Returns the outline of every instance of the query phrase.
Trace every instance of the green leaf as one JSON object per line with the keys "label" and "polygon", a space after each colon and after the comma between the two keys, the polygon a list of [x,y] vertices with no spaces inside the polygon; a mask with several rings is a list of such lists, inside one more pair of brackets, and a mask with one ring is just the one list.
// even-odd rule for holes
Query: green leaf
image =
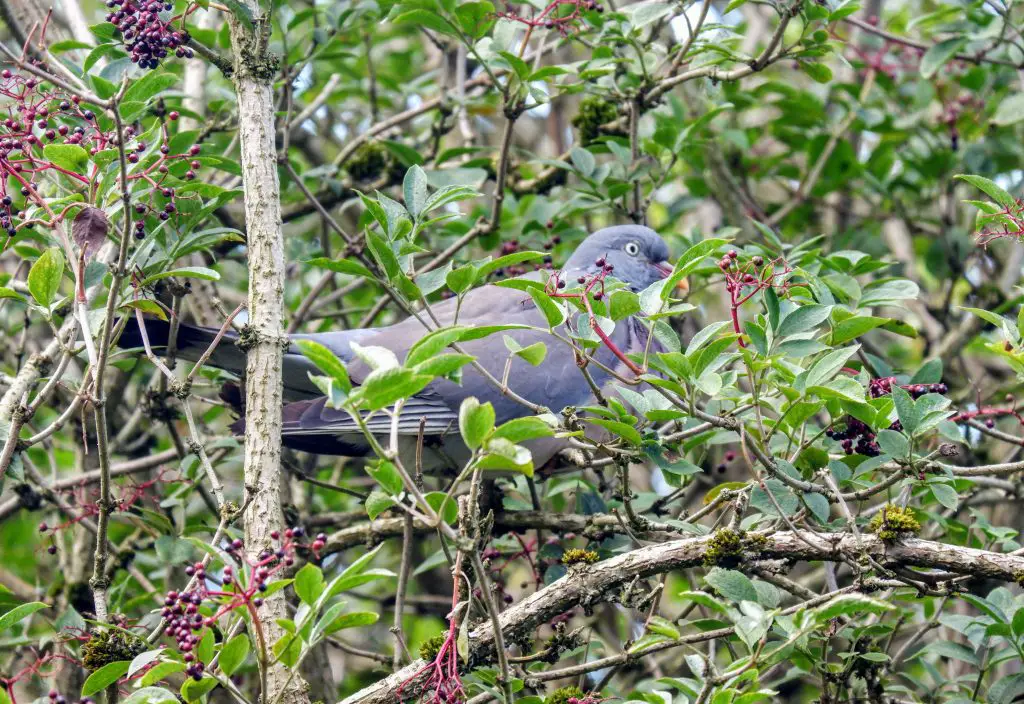
{"label": "green leaf", "polygon": [[418,340],[410,349],[405,359],[405,366],[413,367],[433,357],[452,344],[460,341],[470,328],[462,326],[455,326],[433,330]]}
{"label": "green leaf", "polygon": [[689,248],[677,261],[661,292],[661,300],[669,300],[678,283],[699,266],[704,259],[712,254],[720,247],[729,241],[724,239],[709,239],[698,243]]}
{"label": "green leaf", "polygon": [[476,189],[462,185],[447,185],[440,188],[430,195],[423,207],[420,213],[426,213],[441,207],[450,203],[479,197],[481,195]]}
{"label": "green leaf", "polygon": [[624,319],[635,314],[641,310],[639,295],[629,290],[620,289],[613,292],[609,297],[609,317],[616,321]]}
{"label": "green leaf", "polygon": [[652,647],[670,640],[668,636],[656,633],[649,633],[636,640],[629,648],[628,653],[635,655],[642,653]]}
{"label": "green leaf", "polygon": [[689,357],[699,350],[712,339],[714,338],[717,333],[725,327],[730,325],[730,321],[720,321],[709,324],[694,335],[690,340],[684,353]]}
{"label": "green leaf", "polygon": [[143,282],[143,287],[157,280],[172,277],[193,278],[214,281],[220,280],[220,274],[212,269],[201,267],[182,267],[153,274],[147,277]]}
{"label": "green leaf", "polygon": [[145,299],[140,299],[126,302],[119,310],[127,312],[131,310],[140,310],[144,315],[152,316],[164,321],[168,320],[167,315],[162,307],[156,301]]}
{"label": "green leaf", "polygon": [[833,326],[832,332],[828,342],[833,345],[841,345],[860,336],[871,330],[889,323],[893,319],[873,316],[856,316],[845,319]]}
{"label": "green leaf", "polygon": [[459,2],[455,9],[456,16],[463,31],[472,38],[477,39],[483,37],[493,24],[495,17],[494,4],[485,1],[481,2]]}
{"label": "green leaf", "polygon": [[310,340],[297,340],[294,344],[299,348],[303,355],[312,361],[317,367],[331,378],[346,394],[351,392],[352,386],[345,366],[330,349],[320,343]]}
{"label": "green leaf", "polygon": [[131,664],[131,661],[124,660],[109,663],[95,671],[87,678],[82,687],[81,696],[86,697],[90,696],[105,689],[116,682],[126,674]]}
{"label": "green leaf", "polygon": [[546,294],[543,290],[532,288],[527,291],[544,316],[550,328],[555,328],[563,324],[566,319],[566,313],[564,307],[556,302]]}
{"label": "green leaf", "polygon": [[858,307],[865,307],[877,305],[891,304],[901,300],[918,298],[920,294],[920,287],[915,283],[907,279],[891,279],[872,282],[864,287],[863,293],[858,302]]}
{"label": "green leaf", "polygon": [[143,675],[139,681],[140,685],[144,688],[148,687],[167,678],[171,675],[185,670],[187,666],[183,663],[174,661],[165,661],[157,664]]}
{"label": "green leaf", "polygon": [[380,514],[386,511],[396,504],[394,500],[382,492],[375,490],[370,493],[365,502],[365,506],[368,517],[372,520],[376,519]]}
{"label": "green leaf", "polygon": [[991,180],[978,175],[959,174],[954,177],[966,182],[983,192],[1004,208],[1012,208],[1016,206],[1016,201],[1007,191]]}
{"label": "green leaf", "polygon": [[418,374],[422,374],[432,376],[448,376],[452,374],[463,366],[473,361],[475,357],[468,354],[439,354],[417,365],[413,370]]}
{"label": "green leaf", "polygon": [[76,174],[84,175],[88,165],[89,155],[85,149],[75,144],[48,144],[43,147],[44,156],[56,166]]}
{"label": "green leaf", "polygon": [[809,62],[800,62],[801,69],[816,82],[824,84],[832,80],[833,76],[832,70],[825,63]]}
{"label": "green leaf", "polygon": [[[136,691],[123,700],[123,704],[177,704],[178,700],[176,696],[170,691],[161,687],[144,686]],[[164,664],[180,664],[178,663],[161,663]],[[180,669],[184,669],[183,663]]]}
{"label": "green leaf", "polygon": [[807,305],[797,308],[783,318],[779,325],[777,334],[780,338],[808,331],[816,327],[826,320],[832,310],[832,306],[818,305]]}
{"label": "green leaf", "polygon": [[554,428],[538,416],[527,416],[513,419],[496,428],[493,437],[498,437],[506,439],[514,443],[520,443],[524,441],[541,437],[550,437],[554,435]]}
{"label": "green leaf", "polygon": [[491,403],[480,404],[476,397],[468,397],[461,403],[459,415],[459,426],[462,437],[470,449],[475,449],[481,446],[483,442],[493,429],[495,420],[495,412]]}
{"label": "green leaf", "polygon": [[898,418],[906,433],[912,436],[920,422],[920,415],[917,409],[914,401],[908,392],[899,386],[894,385],[891,392],[891,396],[896,408]]}
{"label": "green leaf", "polygon": [[306,263],[319,268],[324,268],[334,272],[375,280],[373,273],[361,263],[350,259],[331,259],[324,257],[318,257],[310,260]]}
{"label": "green leaf", "polygon": [[314,605],[324,590],[325,584],[324,578],[322,572],[319,567],[311,563],[308,563],[299,570],[294,579],[293,587],[296,593],[303,602],[310,605]]}
{"label": "green leaf", "polygon": [[824,355],[815,362],[807,372],[805,383],[806,388],[822,385],[836,375],[850,357],[859,349],[859,344],[855,346],[834,350]]}
{"label": "green leaf", "polygon": [[678,639],[681,635],[679,630],[672,621],[659,616],[652,616],[649,620],[647,626],[648,630],[654,633],[659,634],[674,639]]}
{"label": "green leaf", "polygon": [[593,154],[583,147],[575,146],[570,150],[570,155],[572,163],[583,177],[587,178],[592,175],[596,167],[596,160]]}
{"label": "green leaf", "polygon": [[163,648],[158,648],[141,653],[133,659],[127,672],[127,676],[131,677],[153,662],[159,659],[163,653]]}
{"label": "green leaf", "polygon": [[417,27],[423,27],[450,36],[456,36],[457,34],[454,27],[440,14],[436,10],[414,9],[400,15],[393,20],[396,23],[413,25]]}
{"label": "green leaf", "polygon": [[215,688],[218,684],[217,680],[208,675],[205,675],[198,681],[191,678],[187,678],[181,688],[181,694],[185,701],[191,703],[199,700]]}
{"label": "green leaf", "polygon": [[836,398],[842,400],[852,401],[858,403],[863,403],[865,395],[865,389],[856,379],[846,376],[839,376],[830,380],[824,385],[814,386],[807,389],[808,393],[813,393],[824,399]]}
{"label": "green leaf", "polygon": [[933,495],[942,506],[951,510],[956,510],[959,503],[959,497],[955,489],[947,484],[937,482],[928,484]]}
{"label": "green leaf", "polygon": [[862,594],[846,594],[837,597],[814,611],[815,622],[821,624],[838,617],[866,613],[880,613],[891,610],[895,607],[883,601]]}
{"label": "green leaf", "polygon": [[804,502],[814,516],[820,524],[824,525],[828,523],[831,513],[831,506],[827,498],[821,494],[814,492],[805,492],[802,497]]}
{"label": "green leaf", "polygon": [[458,518],[458,509],[455,500],[448,496],[445,492],[437,491],[429,493],[424,497],[431,508],[438,512],[443,520],[449,524],[454,524]]}
{"label": "green leaf", "polygon": [[968,307],[960,307],[961,310],[965,310],[973,314],[1000,329],[1002,329],[1005,319],[999,314],[984,309]]}
{"label": "green leaf", "polygon": [[[937,383],[941,382],[943,371],[943,361],[938,358],[934,358],[924,363],[911,378],[910,383],[914,384],[923,383]],[[1022,312],[1024,312],[1024,307],[1021,308]]]}
{"label": "green leaf", "polygon": [[1024,119],[1024,93],[1017,92],[1009,95],[1003,98],[990,121],[994,124],[1001,125],[1008,125],[1017,123]]}
{"label": "green leaf", "polygon": [[7,630],[17,623],[31,615],[43,609],[50,608],[50,605],[40,602],[29,602],[15,607],[0,616],[0,632]]}
{"label": "green leaf", "polygon": [[466,265],[451,270],[446,277],[446,282],[449,288],[457,294],[461,294],[468,290],[477,278],[477,271],[475,267],[471,265]]}
{"label": "green leaf", "polygon": [[949,641],[936,641],[929,644],[924,648],[924,652],[937,654],[941,657],[964,661],[976,666],[980,663],[974,651],[966,646],[961,644]]}
{"label": "green leaf", "polygon": [[435,268],[429,271],[417,274],[414,278],[414,282],[421,292],[424,297],[428,296],[443,287],[446,283],[447,277],[452,270],[453,264],[449,261],[442,267]]}
{"label": "green leaf", "polygon": [[175,74],[167,72],[162,73],[150,72],[130,84],[123,97],[123,102],[140,102],[144,103],[159,93],[176,85],[180,79]]}
{"label": "green leaf", "polygon": [[678,596],[684,601],[690,601],[715,611],[722,613],[727,613],[728,607],[709,593],[704,591],[682,591]]}
{"label": "green leaf", "polygon": [[400,399],[408,398],[420,392],[435,378],[431,375],[419,374],[410,369],[398,368],[391,368],[376,371],[370,374],[359,388],[361,398],[371,410],[377,410],[391,405]]}
{"label": "green leaf", "polygon": [[344,613],[335,615],[328,621],[325,614],[324,622],[322,629],[318,623],[318,630],[322,631],[324,635],[328,635],[339,630],[351,628],[362,627],[372,625],[379,620],[379,614],[372,612],[367,612],[358,612]]}
{"label": "green leaf", "polygon": [[638,446],[642,444],[642,438],[639,432],[632,426],[622,422],[607,419],[595,418],[582,418],[585,422],[602,427],[633,445]]}
{"label": "green leaf", "polygon": [[214,635],[212,629],[206,629],[199,643],[196,647],[194,651],[199,661],[208,664],[212,661],[214,650]]}
{"label": "green leaf", "polygon": [[27,283],[30,292],[38,304],[45,308],[49,308],[59,288],[64,270],[65,261],[60,249],[52,247],[45,250],[29,271]]}
{"label": "green leaf", "polygon": [[517,343],[514,339],[506,335],[504,341],[506,348],[515,355],[525,360],[532,366],[537,366],[541,364],[546,356],[547,348],[545,343],[539,341],[524,348]]}
{"label": "green leaf", "polygon": [[889,429],[883,429],[877,433],[877,442],[880,448],[884,453],[896,458],[904,458],[908,456],[909,452],[909,442],[903,434]]}
{"label": "green leaf", "polygon": [[967,40],[963,38],[953,38],[939,42],[928,49],[922,58],[920,64],[920,71],[923,78],[931,78],[943,65],[954,57],[966,44]]}
{"label": "green leaf", "polygon": [[487,453],[479,460],[479,466],[485,470],[515,471],[532,477],[534,468],[531,454],[529,450],[502,437],[493,437],[487,442],[486,449]]}
{"label": "green leaf", "polygon": [[24,303],[28,301],[23,295],[7,287],[0,287],[0,299],[13,299]]}
{"label": "green leaf", "polygon": [[252,12],[248,6],[239,0],[223,0],[223,2],[237,19],[250,30],[253,28],[253,16]]}
{"label": "green leaf", "polygon": [[414,164],[406,173],[403,184],[403,191],[406,208],[411,215],[417,220],[427,200],[427,176],[420,166]]}
{"label": "green leaf", "polygon": [[496,270],[533,260],[541,259],[547,255],[543,252],[531,251],[519,251],[479,265],[477,272],[476,279],[481,280],[485,278]]}
{"label": "green leaf", "polygon": [[361,556],[345,569],[342,574],[332,580],[322,598],[325,600],[363,584],[383,578],[396,576],[391,571],[382,569],[366,569],[383,546],[379,546]]}
{"label": "green leaf", "polygon": [[398,260],[389,243],[373,230],[366,233],[366,241],[375,259],[386,274],[389,281],[393,283],[397,281],[402,274],[402,271]]}
{"label": "green leaf", "polygon": [[391,462],[382,459],[375,463],[368,463],[366,467],[368,472],[387,493],[393,496],[401,493],[404,489],[404,483],[397,469]]}
{"label": "green leaf", "polygon": [[792,490],[778,479],[771,478],[764,480],[764,488],[757,486],[751,491],[750,500],[750,506],[769,516],[779,516],[779,511],[775,504],[779,506],[786,515],[793,515],[799,510],[800,504],[799,500]]}
{"label": "green leaf", "polygon": [[228,641],[222,648],[218,662],[221,670],[225,675],[230,676],[244,663],[250,649],[250,644],[248,635],[244,633],[239,633]]}
{"label": "green leaf", "polygon": [[1012,619],[1011,625],[1012,633],[1019,638],[1024,636],[1024,608],[1018,608],[1015,612]]}
{"label": "green leaf", "polygon": [[758,594],[752,581],[745,575],[739,571],[716,568],[710,570],[704,578],[705,582],[724,597],[734,602],[749,601],[758,602]]}

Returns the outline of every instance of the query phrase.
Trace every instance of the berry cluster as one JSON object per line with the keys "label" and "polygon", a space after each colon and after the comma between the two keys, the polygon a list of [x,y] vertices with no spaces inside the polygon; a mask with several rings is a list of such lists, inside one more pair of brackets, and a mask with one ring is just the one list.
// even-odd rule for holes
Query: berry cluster
{"label": "berry cluster", "polygon": [[[57,690],[54,689],[49,691],[47,700],[53,704],[67,704],[67,699]],[[94,704],[94,700],[90,697],[84,697],[79,702],[79,704]]]}
{"label": "berry cluster", "polygon": [[[752,256],[747,264],[742,264],[738,262],[739,253],[734,249],[730,249],[717,263],[718,268],[726,275],[726,290],[732,294],[739,294],[744,287],[755,287],[754,292],[773,284],[774,274],[768,270],[761,270],[765,263],[764,257],[757,255]],[[787,284],[783,284],[780,288],[788,291]]]}
{"label": "berry cluster", "polygon": [[142,68],[156,68],[162,59],[172,50],[178,58],[194,58],[193,50],[186,46],[192,40],[188,32],[175,30],[171,24],[172,18],[166,21],[160,17],[160,11],[169,11],[173,9],[173,4],[169,2],[165,4],[156,0],[137,2],[133,0],[107,0],[107,8],[118,8],[106,16],[107,20],[121,31],[124,40],[132,62],[137,64]]}
{"label": "berry cluster", "polygon": [[[186,674],[196,680],[201,680],[205,664],[197,658],[192,651],[201,639],[200,632],[205,625],[214,626],[214,619],[206,619],[198,610],[204,599],[198,590],[181,594],[172,590],[167,592],[162,615],[166,620],[165,634],[173,637],[187,664]],[[195,571],[201,580],[205,578],[205,571]],[[198,563],[201,568],[203,563]]]}
{"label": "berry cluster", "polygon": [[[273,531],[270,538],[280,541],[276,550],[261,552],[254,561],[246,558],[242,552],[244,545],[242,539],[234,539],[225,546],[225,551],[237,561],[237,565],[226,564],[219,575],[220,587],[210,588],[209,584],[218,580],[207,573],[207,567],[202,561],[187,566],[184,572],[191,578],[189,587],[180,592],[173,590],[166,593],[161,614],[165,620],[164,633],[174,639],[187,665],[186,674],[197,681],[202,678],[205,666],[193,652],[201,639],[203,629],[214,627],[218,619],[227,613],[239,608],[249,609],[252,618],[257,619],[256,609],[263,604],[262,593],[267,590],[269,579],[283,569],[293,565],[295,551],[306,533],[302,526],[286,529],[283,541],[279,532]],[[320,533],[308,547],[315,552],[323,548],[326,543],[327,535]],[[238,574],[247,570],[247,575]],[[206,601],[212,602],[205,608]]]}
{"label": "berry cluster", "polygon": [[722,462],[716,467],[717,473],[725,473],[727,470],[727,465],[735,460],[736,456],[735,451],[730,450],[725,453]]}
{"label": "berry cluster", "polygon": [[601,300],[605,294],[605,278],[614,271],[614,265],[610,264],[604,257],[599,257],[595,260],[593,273],[577,276],[577,283],[584,287],[581,291],[560,292],[566,287],[566,280],[561,276],[562,272],[554,272],[549,279],[545,287],[545,291],[550,297],[575,299],[581,302],[586,311],[590,327],[608,349],[634,373],[639,375],[645,372],[637,364],[628,358],[601,328],[593,311],[590,299],[591,295],[595,301]]}
{"label": "berry cluster", "polygon": [[[948,386],[944,383],[934,383],[932,384],[919,384],[899,385],[915,399],[930,393],[945,394],[948,390]],[[870,380],[868,386],[869,393],[872,398],[877,398],[890,394],[894,385],[898,385],[895,377],[883,377]]]}
{"label": "berry cluster", "polygon": [[[83,189],[91,189],[98,174],[97,165],[88,166],[80,173],[48,158],[42,148],[49,144],[75,145],[85,149],[90,156],[119,145],[120,138],[116,132],[101,130],[94,112],[82,106],[80,98],[56,88],[32,75],[22,75],[7,68],[0,72],[0,96],[8,99],[6,114],[0,113],[0,184],[0,226],[11,238],[22,228],[30,228],[37,224],[54,227],[82,204],[76,201],[54,213],[44,196],[40,175],[59,173]],[[131,164],[146,164],[128,175],[129,181],[142,181],[153,188],[152,199],[159,195],[173,199],[174,191],[169,187],[170,167],[180,160],[189,160],[189,170],[174,172],[185,180],[193,180],[201,163],[194,158],[202,151],[200,145],[193,145],[183,154],[171,154],[169,131],[165,122],[161,130],[161,143],[155,154],[149,154],[149,145],[137,137],[137,128],[129,124],[124,129],[126,159]],[[162,204],[159,208],[135,206],[141,215],[152,210],[166,220],[177,210],[174,204]],[[136,225],[136,236],[144,236],[145,226],[140,220]],[[178,112],[170,112],[164,117],[171,122],[178,119]],[[33,206],[40,209],[46,217],[32,211]],[[45,69],[45,65],[36,61],[36,66]]]}
{"label": "berry cluster", "polygon": [[847,416],[845,420],[845,427],[842,431],[830,428],[825,431],[827,437],[840,442],[847,455],[855,453],[871,457],[875,457],[881,453],[876,441],[876,435],[867,424],[851,416]]}
{"label": "berry cluster", "polygon": [[[792,271],[791,267],[781,258],[766,263],[762,256],[754,255],[744,263],[739,263],[739,253],[732,248],[718,261],[717,266],[725,276],[726,289],[730,297],[730,313],[734,332],[738,335],[742,334],[739,316],[739,308],[762,290],[773,287],[780,296],[788,295],[790,288],[805,285],[791,283],[785,279]],[[739,342],[741,347],[747,346],[744,340],[741,336]]]}
{"label": "berry cluster", "polygon": [[[876,440],[876,432],[865,423],[851,416],[847,416],[843,422],[844,427],[841,431],[829,427],[825,432],[827,437],[839,442],[848,456],[855,453],[871,457],[879,456],[881,452]],[[891,394],[893,387],[898,386],[906,391],[915,399],[930,393],[945,394],[948,390],[946,383],[929,383],[898,385],[896,377],[881,377],[869,381],[868,390],[871,398],[877,398]],[[902,431],[902,424],[897,420],[889,426],[889,430]]]}

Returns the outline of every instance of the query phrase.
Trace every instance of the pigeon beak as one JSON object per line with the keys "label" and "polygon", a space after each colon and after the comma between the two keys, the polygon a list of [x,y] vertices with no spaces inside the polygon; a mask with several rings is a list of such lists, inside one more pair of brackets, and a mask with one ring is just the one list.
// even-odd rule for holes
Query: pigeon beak
{"label": "pigeon beak", "polygon": [[[654,263],[655,268],[661,273],[661,278],[668,278],[673,273],[673,266],[667,261]],[[682,278],[676,285],[676,289],[685,292],[689,291],[689,286],[686,278]]]}

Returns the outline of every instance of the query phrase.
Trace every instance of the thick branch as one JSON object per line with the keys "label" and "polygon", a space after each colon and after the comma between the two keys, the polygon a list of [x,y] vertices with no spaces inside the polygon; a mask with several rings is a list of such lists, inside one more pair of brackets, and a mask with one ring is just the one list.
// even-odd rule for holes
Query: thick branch
{"label": "thick branch", "polygon": [[[573,572],[521,601],[501,614],[500,621],[506,640],[530,631],[571,608],[586,607],[613,599],[618,588],[637,577],[641,578],[702,564],[707,546],[715,537],[711,535],[678,540],[642,548]],[[861,535],[860,551],[883,565],[940,569],[958,573],[1013,582],[1024,570],[1024,557],[910,538],[890,545],[875,536]],[[785,531],[765,536],[765,544],[756,557],[769,559],[776,558],[805,561],[838,561],[858,551],[857,538],[847,533],[823,535],[809,531]],[[425,663],[421,660],[345,699],[341,704],[392,704],[400,700],[394,694],[400,683],[409,681]],[[471,658],[477,666],[493,659],[493,633],[489,622],[485,622],[469,634]],[[406,698],[414,696],[417,688],[407,684],[402,690]]]}

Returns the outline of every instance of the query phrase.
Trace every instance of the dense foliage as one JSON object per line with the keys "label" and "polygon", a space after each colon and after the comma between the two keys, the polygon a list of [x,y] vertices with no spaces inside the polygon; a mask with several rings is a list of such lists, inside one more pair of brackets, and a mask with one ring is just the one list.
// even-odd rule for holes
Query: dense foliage
{"label": "dense foliage", "polygon": [[[1024,695],[1024,549],[1019,538],[1024,438],[1024,302],[1019,285],[1024,263],[1024,10],[1011,0],[889,3],[822,0],[464,2],[452,0],[269,3],[265,0],[88,1],[33,20],[32,2],[0,0],[6,25],[0,91],[0,489],[0,701],[263,702],[517,701],[532,704],[822,702],[1014,702]],[[548,342],[503,350],[542,374],[549,347],[572,345],[582,367],[616,324],[636,315],[658,343],[628,359],[588,408],[539,408],[497,426],[492,405],[470,398],[457,410],[470,460],[449,476],[424,476],[400,459],[395,438],[367,435],[379,458],[341,458],[279,449],[277,425],[252,422],[279,402],[283,334],[386,326],[488,284],[528,299],[543,313]],[[459,342],[509,331],[498,319],[493,327],[433,326],[403,360],[372,346],[357,352],[376,371],[354,386],[343,362],[317,343],[300,343],[330,404],[363,424],[441,377],[459,379],[475,362]],[[614,223],[649,224],[673,249],[673,275],[638,293],[621,286],[612,270],[560,286],[553,274],[589,232]],[[232,432],[241,399],[234,374],[160,350],[123,351],[115,344],[126,326],[150,318],[207,326],[249,358],[245,436]],[[523,442],[560,437],[567,450],[538,467]]]}

